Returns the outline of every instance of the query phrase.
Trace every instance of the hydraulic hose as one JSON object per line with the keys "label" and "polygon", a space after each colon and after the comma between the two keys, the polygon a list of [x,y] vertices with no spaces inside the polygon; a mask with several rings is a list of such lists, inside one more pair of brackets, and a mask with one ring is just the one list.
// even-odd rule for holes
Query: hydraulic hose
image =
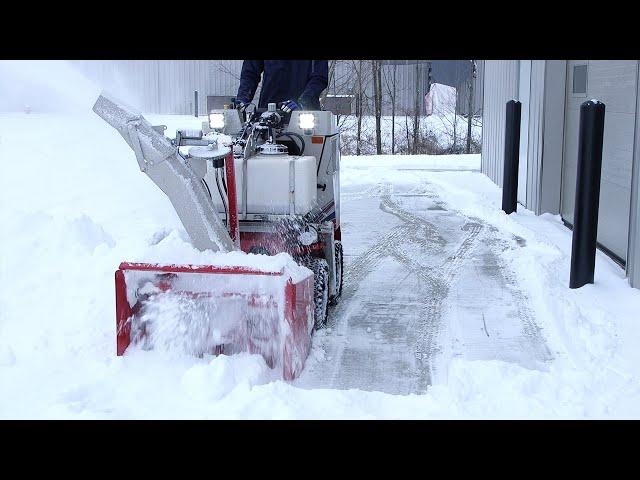
{"label": "hydraulic hose", "polygon": [[290,138],[295,137],[299,139],[301,143],[300,154],[301,155],[303,155],[306,145],[304,138],[299,134],[294,132],[287,131],[280,133],[280,136],[289,136]]}
{"label": "hydraulic hose", "polygon": [[227,201],[226,196],[223,192],[220,181],[219,169],[215,168],[215,175],[216,183],[223,205],[225,213],[225,225],[229,226],[228,225],[228,217],[229,217]]}

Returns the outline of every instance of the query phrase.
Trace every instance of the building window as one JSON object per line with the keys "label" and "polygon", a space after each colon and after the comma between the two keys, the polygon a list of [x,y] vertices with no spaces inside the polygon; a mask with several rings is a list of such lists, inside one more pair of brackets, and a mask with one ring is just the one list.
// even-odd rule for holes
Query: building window
{"label": "building window", "polygon": [[587,65],[575,65],[573,68],[573,87],[572,92],[576,95],[586,95],[587,91]]}

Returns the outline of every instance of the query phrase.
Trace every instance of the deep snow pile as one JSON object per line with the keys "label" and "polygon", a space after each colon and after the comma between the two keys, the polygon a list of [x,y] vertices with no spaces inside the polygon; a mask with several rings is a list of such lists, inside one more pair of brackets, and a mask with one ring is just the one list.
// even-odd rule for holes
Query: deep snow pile
{"label": "deep snow pile", "polygon": [[[418,167],[431,164],[432,158],[344,158],[341,173],[344,185],[385,181],[429,181],[449,206],[524,238],[528,244],[509,260],[526,289],[555,357],[548,371],[531,370],[506,362],[453,360],[449,367],[448,383],[434,385],[426,395],[395,396],[376,392],[303,389],[276,379],[261,357],[247,354],[199,358],[174,353],[132,349],[123,357],[115,357],[115,332],[113,272],[121,260],[190,261],[215,262],[216,254],[194,251],[166,196],[139,170],[133,153],[118,134],[90,111],[97,89],[81,89],[84,79],[62,79],[82,107],[80,111],[57,113],[0,113],[0,394],[0,418],[421,418],[640,417],[640,328],[636,320],[640,305],[640,292],[629,287],[620,268],[598,253],[595,284],[575,291],[567,289],[570,234],[555,216],[536,217],[524,209],[508,217],[500,211],[500,190],[479,172],[423,172]],[[148,117],[152,123],[198,127],[200,121],[191,117]],[[458,160],[477,168],[478,155]],[[326,361],[316,349],[309,362]]]}

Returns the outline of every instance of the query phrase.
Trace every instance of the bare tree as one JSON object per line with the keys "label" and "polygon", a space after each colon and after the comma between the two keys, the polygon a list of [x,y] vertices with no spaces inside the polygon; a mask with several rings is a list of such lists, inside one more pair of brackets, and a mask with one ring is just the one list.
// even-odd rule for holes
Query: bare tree
{"label": "bare tree", "polygon": [[363,88],[362,73],[362,60],[359,60],[356,67],[355,65],[356,77],[356,89],[355,93],[356,107],[357,129],[356,144],[356,155],[360,155],[361,151],[362,125],[363,104],[362,93]]}
{"label": "bare tree", "polygon": [[218,61],[217,68],[218,71],[223,74],[231,76],[232,78],[236,80],[240,80],[240,74],[233,70],[225,63],[226,61]]}
{"label": "bare tree", "polygon": [[382,139],[381,128],[382,106],[382,76],[381,78],[382,62],[379,60],[371,60],[374,94],[374,111],[376,127],[376,152],[378,155],[382,154]]}
{"label": "bare tree", "polygon": [[406,134],[407,150],[407,154],[410,154],[413,150],[414,146],[411,146],[410,137],[410,133],[408,120],[409,116],[409,112],[405,110],[405,116],[404,114],[405,120],[405,130]]}
{"label": "bare tree", "polygon": [[420,124],[420,90],[419,86],[420,78],[420,65],[418,60],[416,60],[415,69],[415,88],[416,86],[415,100],[413,116],[413,146],[412,153],[416,154],[418,153],[417,149]]}
{"label": "bare tree", "polygon": [[467,134],[466,145],[466,150],[465,150],[467,154],[471,153],[471,144],[472,128],[473,110],[473,105],[474,85],[477,72],[476,68],[476,64],[475,60],[471,60],[472,73],[469,82],[468,116]]}
{"label": "bare tree", "polygon": [[356,99],[357,136],[356,137],[356,156],[361,154],[363,138],[363,117],[366,111],[366,107],[369,103],[369,99],[367,95],[367,89],[369,80],[369,76],[363,60],[352,61],[355,72],[356,81],[354,91]]}
{"label": "bare tree", "polygon": [[386,87],[391,104],[391,154],[395,154],[395,121],[397,90],[397,64],[393,63],[391,67],[391,74],[387,73],[387,69],[383,70]]}
{"label": "bare tree", "polygon": [[337,60],[330,60],[328,63],[328,86],[322,93],[320,98],[321,104],[324,104],[326,97],[331,89],[336,95],[336,80],[335,82],[336,68]]}

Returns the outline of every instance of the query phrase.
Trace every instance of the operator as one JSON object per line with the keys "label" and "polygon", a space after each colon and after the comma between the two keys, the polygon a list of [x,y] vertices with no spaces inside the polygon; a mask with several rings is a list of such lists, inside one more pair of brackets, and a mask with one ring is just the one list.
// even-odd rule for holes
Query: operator
{"label": "operator", "polygon": [[234,107],[243,110],[253,99],[262,75],[263,82],[259,100],[258,107],[266,109],[269,103],[282,104],[281,109],[286,113],[296,110],[320,110],[319,96],[328,86],[328,61],[324,60],[244,60],[241,71],[240,84],[236,98],[234,102]]}

